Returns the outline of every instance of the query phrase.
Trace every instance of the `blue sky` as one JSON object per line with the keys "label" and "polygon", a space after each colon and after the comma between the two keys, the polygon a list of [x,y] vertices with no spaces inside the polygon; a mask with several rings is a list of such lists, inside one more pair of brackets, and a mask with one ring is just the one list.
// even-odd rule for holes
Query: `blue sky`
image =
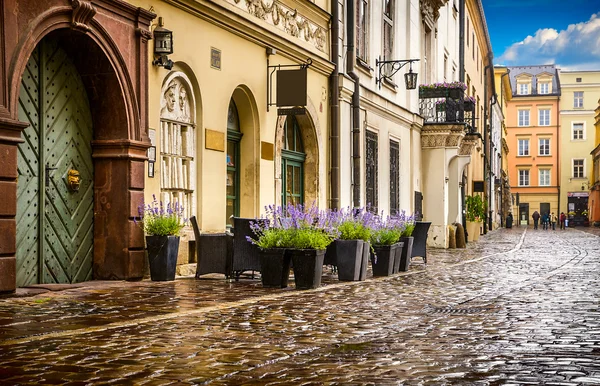
{"label": "blue sky", "polygon": [[600,0],[482,0],[494,55],[494,65],[519,65],[556,64],[563,70],[600,70]]}

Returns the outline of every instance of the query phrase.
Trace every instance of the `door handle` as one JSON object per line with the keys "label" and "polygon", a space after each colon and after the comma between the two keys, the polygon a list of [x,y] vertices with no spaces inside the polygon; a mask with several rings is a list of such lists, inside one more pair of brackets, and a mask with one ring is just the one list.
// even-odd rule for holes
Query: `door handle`
{"label": "door handle", "polygon": [[55,167],[50,167],[47,165],[46,164],[45,171],[45,184],[47,187],[50,183],[50,172],[55,170],[59,168]]}

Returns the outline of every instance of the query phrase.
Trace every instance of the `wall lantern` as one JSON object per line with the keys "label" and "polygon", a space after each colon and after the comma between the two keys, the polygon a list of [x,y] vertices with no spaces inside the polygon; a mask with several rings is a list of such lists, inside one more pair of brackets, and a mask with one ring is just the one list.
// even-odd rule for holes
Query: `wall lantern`
{"label": "wall lantern", "polygon": [[152,63],[154,65],[161,66],[168,70],[171,70],[173,66],[173,61],[168,58],[168,55],[173,53],[173,32],[163,27],[163,21],[162,17],[159,17],[158,26],[153,30],[154,48],[154,56],[155,58]]}
{"label": "wall lantern", "polygon": [[[375,78],[377,83],[381,89],[381,84],[383,79],[387,79],[391,82],[392,77],[403,67],[407,64],[410,64],[409,72],[405,74],[406,89],[411,90],[416,89],[417,85],[417,81],[418,73],[412,71],[412,65],[413,62],[419,61],[419,59],[397,60],[386,60],[382,61],[376,58],[376,65],[378,68],[378,72],[379,76]],[[388,68],[388,72],[384,72],[384,67]]]}

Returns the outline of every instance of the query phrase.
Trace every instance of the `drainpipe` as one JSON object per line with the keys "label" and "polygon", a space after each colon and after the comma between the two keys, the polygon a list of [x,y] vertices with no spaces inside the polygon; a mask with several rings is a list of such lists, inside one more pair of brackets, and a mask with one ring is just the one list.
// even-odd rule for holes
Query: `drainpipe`
{"label": "drainpipe", "polygon": [[[459,81],[463,83],[465,82],[465,71],[464,66],[465,46],[465,0],[459,0]],[[463,189],[461,189],[462,215],[462,224],[464,228],[465,240],[468,240],[468,237],[466,224],[465,201],[465,197],[467,189],[466,181],[463,177]]]}
{"label": "drainpipe", "polygon": [[330,113],[331,115],[330,148],[330,209],[340,209],[340,164],[340,144],[339,133],[340,129],[339,118],[339,4],[338,0],[332,0],[331,8],[332,16],[332,27],[331,31],[332,51],[335,66],[330,78]]}
{"label": "drainpipe", "polygon": [[361,206],[360,201],[361,188],[360,173],[361,160],[360,153],[360,87],[359,77],[355,70],[356,55],[355,48],[355,4],[356,0],[349,0],[347,4],[346,27],[347,25],[347,51],[346,72],[354,82],[354,92],[352,96],[352,125],[353,155],[353,207],[358,208]]}
{"label": "drainpipe", "polygon": [[[496,103],[496,98],[495,83],[493,77],[493,54],[489,52],[488,56],[489,64],[484,67],[484,106],[483,129],[483,142],[484,153],[483,176],[485,181],[487,168],[488,177],[488,189],[486,193],[487,197],[487,205],[488,211],[486,215],[488,226],[484,228],[484,234],[486,234],[488,229],[492,229],[491,203],[492,169],[492,158],[491,154],[492,150],[491,132],[492,114],[491,105]],[[486,76],[489,71],[492,75],[491,77],[492,93],[492,98],[493,102],[490,103],[490,125],[487,124],[488,120],[488,102],[487,98],[488,92],[488,80]]]}

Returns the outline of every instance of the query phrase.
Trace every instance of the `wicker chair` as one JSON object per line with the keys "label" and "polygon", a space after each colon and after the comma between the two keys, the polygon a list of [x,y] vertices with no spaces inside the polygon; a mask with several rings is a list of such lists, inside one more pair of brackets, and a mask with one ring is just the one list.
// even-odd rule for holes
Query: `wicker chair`
{"label": "wicker chair", "polygon": [[412,250],[411,259],[415,257],[422,257],[424,263],[427,264],[426,246],[427,242],[428,230],[432,222],[428,222],[416,221],[414,229],[412,235],[414,237]]}
{"label": "wicker chair", "polygon": [[201,234],[195,216],[191,216],[190,220],[195,234],[197,259],[196,278],[198,278],[202,275],[210,273],[222,273],[229,279],[232,275],[232,261],[233,239],[231,233],[207,233]]}

